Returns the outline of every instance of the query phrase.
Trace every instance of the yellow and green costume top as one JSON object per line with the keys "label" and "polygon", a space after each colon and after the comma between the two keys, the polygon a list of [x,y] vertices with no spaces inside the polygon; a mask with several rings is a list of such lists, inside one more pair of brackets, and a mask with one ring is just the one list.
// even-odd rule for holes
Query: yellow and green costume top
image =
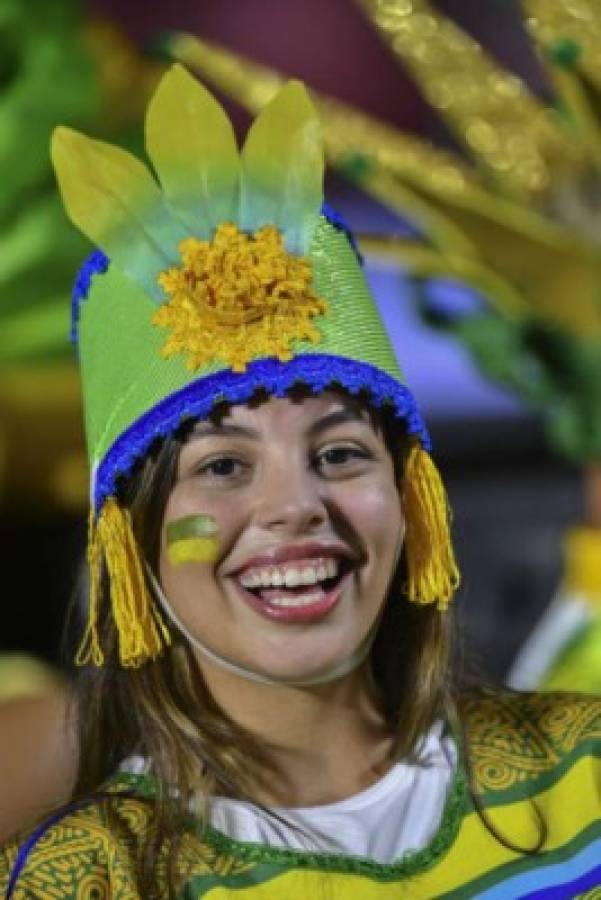
{"label": "yellow and green costume top", "polygon": [[[467,734],[472,756],[472,779],[480,815],[467,788],[468,780],[464,762],[458,768],[438,831],[428,846],[388,865],[350,856],[300,852],[235,841],[215,830],[191,821],[183,840],[177,866],[181,881],[177,895],[182,900],[306,900],[326,896],[331,900],[421,900],[465,898],[551,900],[598,897],[601,878],[601,699],[547,694],[470,699],[466,707]],[[141,900],[134,873],[151,830],[151,802],[156,787],[148,776],[117,776],[98,796],[53,816],[24,843],[10,843],[0,859],[0,884],[9,900],[56,898],[62,900]],[[116,806],[124,830],[118,836],[112,831],[103,794]],[[156,884],[159,896],[167,896],[164,868]],[[495,837],[482,823],[482,814],[505,843]],[[538,853],[523,852],[540,844]]]}
{"label": "yellow and green costume top", "polygon": [[60,126],[53,135],[52,156],[66,212],[97,247],[79,272],[73,294],[73,335],[78,345],[92,483],[89,553],[91,580],[89,621],[77,662],[101,665],[104,657],[97,626],[102,566],[106,564],[122,665],[135,667],[158,656],[171,637],[150,597],[128,514],[119,502],[119,485],[158,440],[173,434],[184,422],[206,418],[218,403],[246,403],[257,391],[280,398],[300,384],[317,394],[335,385],[375,406],[390,408],[413,443],[405,477],[407,592],[408,599],[445,608],[459,582],[450,542],[445,494],[429,453],[430,440],[413,396],[404,383],[393,349],[365,279],[352,238],[340,218],[323,204],[323,152],[318,118],[303,86],[294,81],[285,86],[255,120],[240,152],[229,120],[217,100],[177,63],[164,75],[149,104],[146,119],[146,148],[154,171],[126,151]]}

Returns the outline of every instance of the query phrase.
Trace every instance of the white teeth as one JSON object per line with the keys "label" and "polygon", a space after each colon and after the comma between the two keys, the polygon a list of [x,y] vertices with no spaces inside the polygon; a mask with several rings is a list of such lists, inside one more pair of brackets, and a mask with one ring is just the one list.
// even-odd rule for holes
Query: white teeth
{"label": "white teeth", "polygon": [[305,566],[301,569],[290,567],[279,567],[251,569],[246,571],[240,578],[240,582],[243,587],[253,589],[258,588],[281,587],[291,588],[300,585],[311,585],[336,576],[340,567],[337,559],[329,558],[311,566]]}
{"label": "white teeth", "polygon": [[305,594],[301,597],[294,597],[286,596],[276,597],[269,600],[269,604],[284,607],[297,607],[309,605],[323,599],[323,594],[319,592],[315,592],[317,593]]}
{"label": "white teeth", "polygon": [[285,587],[296,587],[301,581],[301,573],[297,570],[288,570],[285,574]]}
{"label": "white teeth", "polygon": [[271,575],[269,571],[265,569],[262,569],[260,575],[260,585],[263,587],[269,587],[272,583],[271,579]]}
{"label": "white teeth", "polygon": [[312,568],[308,567],[302,570],[300,574],[300,583],[306,585],[316,584],[315,572]]}

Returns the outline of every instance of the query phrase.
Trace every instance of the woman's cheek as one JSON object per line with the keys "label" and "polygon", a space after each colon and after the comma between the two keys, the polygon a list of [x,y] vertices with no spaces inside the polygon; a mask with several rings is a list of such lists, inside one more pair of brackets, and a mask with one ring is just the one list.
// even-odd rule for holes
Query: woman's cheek
{"label": "woman's cheek", "polygon": [[357,493],[353,500],[352,507],[351,521],[357,520],[360,524],[360,529],[365,532],[366,536],[371,535],[375,537],[381,533],[389,534],[394,525],[401,526],[403,522],[400,499],[395,485],[385,483]]}
{"label": "woman's cheek", "polygon": [[213,562],[219,557],[220,542],[219,529],[215,517],[207,512],[198,512],[171,519],[167,522],[165,529],[165,540],[167,556],[171,565],[176,566],[188,563],[208,563]]}

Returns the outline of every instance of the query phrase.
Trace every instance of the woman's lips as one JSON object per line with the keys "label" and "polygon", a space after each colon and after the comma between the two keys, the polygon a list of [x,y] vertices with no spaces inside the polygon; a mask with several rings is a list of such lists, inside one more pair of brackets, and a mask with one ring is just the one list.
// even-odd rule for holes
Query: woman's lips
{"label": "woman's lips", "polygon": [[278,605],[270,601],[269,597],[286,596],[285,589],[273,588],[263,592],[266,596],[265,600],[243,587],[238,580],[234,579],[237,589],[245,603],[262,616],[270,620],[285,623],[305,623],[319,620],[329,614],[337,604],[344,588],[352,576],[353,572],[346,572],[331,589],[326,591],[319,585],[309,585],[301,594],[297,593],[296,597],[300,600],[303,595],[310,597],[312,593],[316,595],[316,599],[303,605]]}

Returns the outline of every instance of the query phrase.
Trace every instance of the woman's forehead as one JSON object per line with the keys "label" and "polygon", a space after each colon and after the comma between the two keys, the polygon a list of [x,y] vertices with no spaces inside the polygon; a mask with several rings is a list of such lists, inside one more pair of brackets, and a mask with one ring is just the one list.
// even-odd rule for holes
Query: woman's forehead
{"label": "woman's forehead", "polygon": [[[307,423],[338,412],[345,413],[348,420],[364,421],[375,427],[376,419],[374,412],[365,402],[342,391],[332,390],[325,391],[316,396],[307,391],[297,390],[291,396],[281,397],[272,397],[258,396],[246,404],[228,405],[215,410],[210,420],[214,424],[226,424],[231,423],[255,425],[264,422],[290,422]],[[193,431],[203,431],[203,423],[198,423]]]}

